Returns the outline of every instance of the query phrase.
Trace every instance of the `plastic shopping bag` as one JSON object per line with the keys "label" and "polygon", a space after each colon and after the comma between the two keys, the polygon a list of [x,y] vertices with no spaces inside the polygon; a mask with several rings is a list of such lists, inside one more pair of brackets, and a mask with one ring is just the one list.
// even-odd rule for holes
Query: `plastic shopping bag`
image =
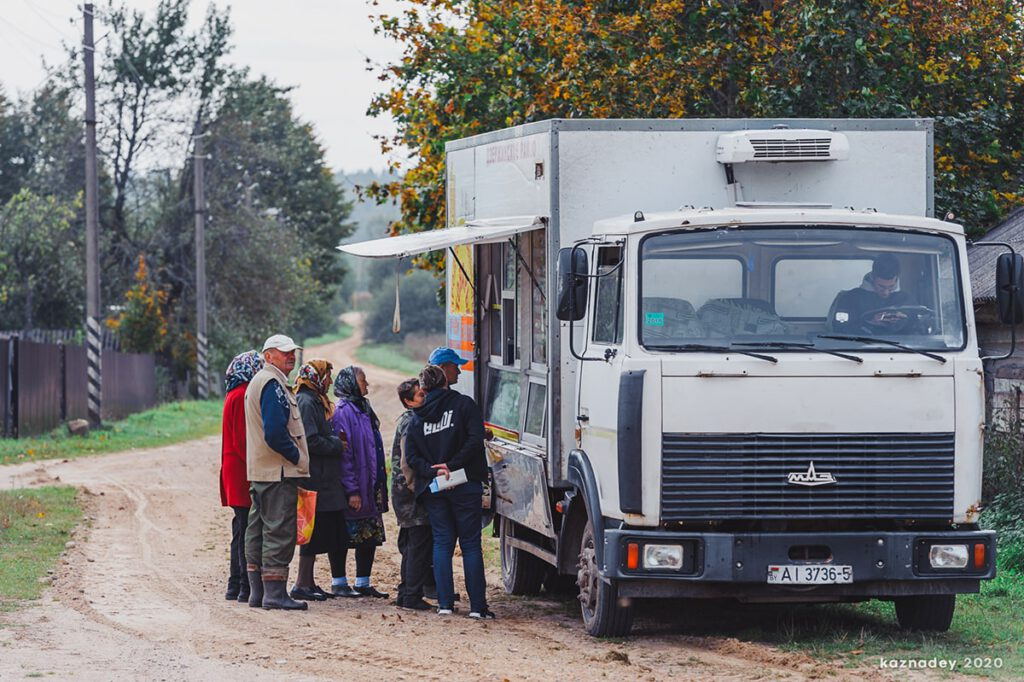
{"label": "plastic shopping bag", "polygon": [[304,489],[300,487],[298,491],[297,516],[297,545],[306,545],[310,540],[313,533],[315,514],[317,492]]}

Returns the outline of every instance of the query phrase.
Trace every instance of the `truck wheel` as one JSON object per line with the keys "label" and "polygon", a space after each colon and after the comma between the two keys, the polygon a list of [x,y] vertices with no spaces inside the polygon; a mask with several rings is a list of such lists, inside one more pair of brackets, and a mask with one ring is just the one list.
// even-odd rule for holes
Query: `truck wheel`
{"label": "truck wheel", "polygon": [[902,629],[911,630],[942,632],[948,631],[954,614],[956,595],[921,595],[895,598],[895,607],[898,623]]}
{"label": "truck wheel", "polygon": [[582,535],[580,552],[577,567],[577,582],[584,626],[588,634],[599,637],[616,637],[628,635],[632,626],[634,611],[632,601],[618,598],[617,585],[615,581],[606,582],[600,578],[592,526],[589,519]]}
{"label": "truck wheel", "polygon": [[534,595],[539,594],[548,565],[542,560],[526,551],[513,547],[507,540],[515,536],[516,523],[503,516],[500,519],[500,540],[502,579],[506,593],[514,595]]}

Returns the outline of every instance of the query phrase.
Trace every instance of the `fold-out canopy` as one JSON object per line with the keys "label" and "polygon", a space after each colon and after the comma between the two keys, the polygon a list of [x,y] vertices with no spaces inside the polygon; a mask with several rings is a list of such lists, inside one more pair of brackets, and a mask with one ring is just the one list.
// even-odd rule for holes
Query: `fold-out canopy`
{"label": "fold-out canopy", "polygon": [[417,233],[341,245],[337,247],[341,251],[358,256],[372,258],[404,257],[466,244],[478,244],[499,242],[517,234],[546,227],[548,218],[539,216],[516,216],[493,219],[471,221],[464,226],[434,230]]}

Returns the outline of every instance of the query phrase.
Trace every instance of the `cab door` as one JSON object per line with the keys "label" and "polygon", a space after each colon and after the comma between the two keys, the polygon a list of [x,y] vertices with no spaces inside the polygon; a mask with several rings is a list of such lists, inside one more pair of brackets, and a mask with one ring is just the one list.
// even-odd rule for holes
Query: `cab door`
{"label": "cab door", "polygon": [[581,447],[588,457],[598,482],[603,515],[621,518],[619,505],[617,428],[618,424],[619,390],[623,356],[622,350],[625,308],[624,303],[624,248],[622,244],[601,244],[594,248],[591,286],[585,344],[581,354],[589,360],[581,361],[579,367],[578,420],[581,436]]}

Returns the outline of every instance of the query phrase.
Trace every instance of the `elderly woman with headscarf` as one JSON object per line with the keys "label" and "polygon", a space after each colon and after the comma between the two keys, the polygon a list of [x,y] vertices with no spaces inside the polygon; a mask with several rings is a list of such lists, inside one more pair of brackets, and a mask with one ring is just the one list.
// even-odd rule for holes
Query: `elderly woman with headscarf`
{"label": "elderly woman with headscarf", "polygon": [[234,357],[227,368],[225,378],[225,397],[222,422],[222,463],[220,475],[220,490],[222,506],[231,507],[233,511],[229,577],[225,599],[245,602],[249,600],[250,588],[246,574],[246,561],[244,553],[244,536],[248,521],[248,512],[251,505],[246,465],[246,427],[244,399],[246,389],[252,379],[264,366],[264,360],[256,350],[250,350]]}
{"label": "elderly woman with headscarf", "polygon": [[383,544],[385,537],[382,513],[387,511],[387,488],[384,447],[379,428],[380,422],[366,398],[369,387],[364,370],[355,366],[350,366],[339,371],[334,383],[334,393],[339,399],[332,418],[332,425],[336,435],[346,434],[348,446],[341,460],[342,482],[346,492],[348,505],[345,512],[348,546],[356,550],[356,584],[349,588],[345,574],[336,574],[332,581],[333,592],[340,594],[386,598],[388,594],[377,591],[371,584],[370,577],[377,546]]}
{"label": "elderly woman with headscarf", "polygon": [[293,599],[320,601],[337,596],[322,589],[314,582],[314,563],[317,554],[328,554],[333,574],[344,575],[344,547],[345,535],[343,510],[348,504],[341,478],[341,458],[345,448],[343,440],[336,436],[329,422],[334,408],[328,394],[331,384],[332,363],[322,359],[312,359],[301,365],[294,389],[305,432],[310,459],[310,477],[304,486],[317,492],[313,533],[309,542],[299,547],[299,562],[297,578],[290,595]]}

